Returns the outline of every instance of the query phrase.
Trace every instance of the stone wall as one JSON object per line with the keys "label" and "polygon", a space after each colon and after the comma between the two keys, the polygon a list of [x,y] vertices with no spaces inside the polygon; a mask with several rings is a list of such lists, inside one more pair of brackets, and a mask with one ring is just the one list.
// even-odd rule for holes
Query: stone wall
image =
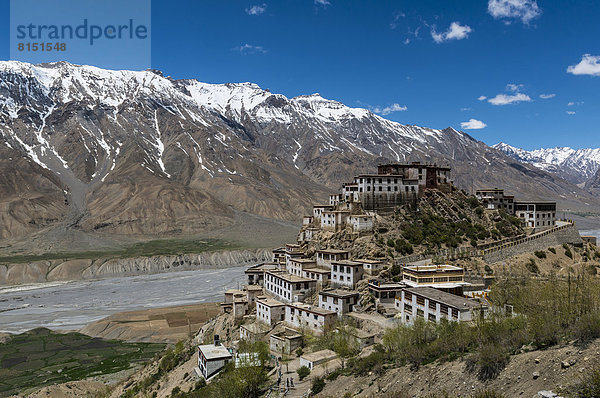
{"label": "stone wall", "polygon": [[511,257],[520,254],[549,249],[547,248],[564,244],[581,244],[582,240],[577,229],[574,225],[570,225],[558,230],[547,231],[548,233],[524,239],[495,249],[484,253],[483,258],[486,263],[494,263],[506,260]]}

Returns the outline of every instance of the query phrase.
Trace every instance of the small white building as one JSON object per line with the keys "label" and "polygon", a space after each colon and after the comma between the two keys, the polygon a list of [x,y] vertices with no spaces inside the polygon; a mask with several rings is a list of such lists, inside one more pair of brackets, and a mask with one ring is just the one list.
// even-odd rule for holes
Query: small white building
{"label": "small white building", "polygon": [[319,292],[319,307],[329,310],[334,311],[338,314],[338,318],[342,318],[343,315],[349,312],[352,312],[359,299],[359,292],[340,289],[326,289]]}
{"label": "small white building", "polygon": [[364,273],[368,275],[373,276],[378,275],[379,273],[384,267],[386,263],[384,259],[357,259],[353,261],[360,262],[363,266]]}
{"label": "small white building", "polygon": [[335,206],[331,205],[317,205],[313,206],[313,221],[319,225],[321,224],[321,220],[322,216],[325,211],[330,211],[335,209]]}
{"label": "small white building", "polygon": [[361,280],[364,272],[363,264],[355,261],[348,260],[332,261],[331,276],[331,283],[335,286],[344,286],[353,289],[358,281]]}
{"label": "small white building", "polygon": [[296,244],[288,243],[285,247],[285,263],[286,267],[290,267],[290,260],[300,258],[304,257],[304,251],[302,250],[300,245]]}
{"label": "small white building", "polygon": [[332,194],[334,195],[329,195],[329,205],[331,206],[335,206],[340,203],[341,195],[342,194]]}
{"label": "small white building", "polygon": [[312,224],[314,219],[314,216],[310,215],[303,217],[303,226],[306,226]]}
{"label": "small white building", "polygon": [[261,341],[266,335],[270,330],[270,326],[264,323],[260,322],[256,322],[248,324],[242,324],[240,327],[240,339],[250,341],[250,342]]}
{"label": "small white building", "polygon": [[286,328],[283,331],[276,333],[271,334],[270,338],[270,342],[269,346],[271,351],[278,353],[286,354],[290,354],[294,352],[297,348],[301,347],[303,343],[303,339],[302,335],[292,329]]}
{"label": "small white building", "polygon": [[329,249],[321,249],[317,251],[316,256],[317,266],[326,268],[330,269],[333,261],[338,261],[345,260],[349,258],[349,252],[345,250]]}
{"label": "small white building", "polygon": [[201,376],[208,380],[220,372],[224,367],[228,363],[234,358],[227,348],[217,342],[216,344],[200,345],[198,347],[198,366]]}
{"label": "small white building", "polygon": [[514,214],[514,203],[515,197],[511,195],[505,195],[504,190],[496,188],[490,189],[478,189],[474,195],[483,203],[485,208],[489,210],[502,209],[510,214]]}
{"label": "small white building", "polygon": [[285,313],[285,304],[267,296],[256,297],[256,319],[268,325],[272,326],[279,322],[284,321]]}
{"label": "small white building", "polygon": [[485,315],[486,308],[479,303],[469,299],[445,292],[429,287],[419,287],[415,288],[406,288],[402,290],[400,296],[396,297],[395,302],[395,307],[399,314],[401,321],[406,324],[412,324],[418,318],[433,322],[439,322],[443,319],[450,321],[470,321],[474,319],[475,314],[481,311]]}
{"label": "small white building", "polygon": [[325,231],[331,231],[335,232],[340,231],[345,228],[348,222],[350,215],[350,211],[346,210],[334,210],[323,212],[321,219],[321,228]]}
{"label": "small white building", "polygon": [[311,268],[307,268],[303,270],[303,277],[311,279],[316,280],[318,285],[323,286],[327,285],[330,280],[330,270],[326,268],[316,267]]}
{"label": "small white building", "polygon": [[551,228],[556,226],[556,209],[557,207],[556,202],[541,202],[531,201],[527,202],[523,201],[515,202],[515,216],[520,218],[524,222],[525,226],[541,230]]}
{"label": "small white building", "polygon": [[305,327],[317,334],[323,333],[325,329],[333,326],[337,319],[337,313],[333,311],[328,310],[302,303],[293,303],[286,306],[285,319],[286,322],[293,327],[298,328]]}
{"label": "small white building", "polygon": [[314,367],[332,360],[337,358],[337,354],[331,350],[326,349],[319,351],[302,355],[300,358],[300,367],[305,366],[312,371]]}
{"label": "small white building", "polygon": [[306,258],[301,258],[291,258],[286,268],[288,273],[294,275],[299,276],[303,276],[303,270],[307,268],[312,268],[316,267],[316,261]]}
{"label": "small white building", "polygon": [[349,223],[352,227],[353,231],[358,232],[365,232],[373,230],[374,222],[374,217],[371,215],[350,215],[349,218]]}
{"label": "small white building", "polygon": [[308,292],[317,288],[317,281],[299,276],[291,275],[284,271],[267,271],[265,274],[265,292],[278,299],[286,303],[290,303],[294,301],[301,301]]}
{"label": "small white building", "polygon": [[426,265],[408,265],[403,267],[402,282],[409,287],[432,287],[453,294],[461,296],[465,286],[471,285],[464,281],[464,269],[460,267],[447,264],[428,264]]}
{"label": "small white building", "polygon": [[357,202],[359,201],[358,190],[359,192],[358,185],[354,183],[344,183],[342,189],[342,196],[345,202]]}

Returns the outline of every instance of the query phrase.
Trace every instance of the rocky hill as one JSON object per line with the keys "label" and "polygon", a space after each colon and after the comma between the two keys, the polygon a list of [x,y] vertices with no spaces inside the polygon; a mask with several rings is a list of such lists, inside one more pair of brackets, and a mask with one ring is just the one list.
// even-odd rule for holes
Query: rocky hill
{"label": "rocky hill", "polygon": [[587,181],[585,187],[587,190],[595,194],[600,196],[600,169],[599,169],[594,177]]}
{"label": "rocky hill", "polygon": [[396,258],[416,254],[425,254],[436,253],[441,249],[452,250],[458,248],[466,248],[481,247],[489,243],[522,235],[524,233],[519,220],[502,211],[484,209],[479,200],[463,191],[457,190],[447,193],[436,190],[427,190],[416,205],[406,205],[396,208],[393,212],[379,213],[376,217],[374,234],[359,236],[347,229],[339,232],[321,231],[306,245],[307,255],[311,256],[317,249],[334,248],[349,250],[355,258],[380,257]]}
{"label": "rocky hill", "polygon": [[289,99],[251,83],[206,84],[195,80],[174,80],[156,71],[112,71],[62,62],[38,65],[9,61],[0,63],[0,201],[1,212],[0,239],[37,237],[36,246],[52,239],[78,247],[109,245],[123,236],[147,237],[192,235],[234,226],[238,212],[282,220],[296,220],[315,202],[359,172],[368,171],[379,162],[419,160],[451,165],[458,185],[469,189],[481,186],[501,186],[522,197],[557,199],[572,209],[596,209],[600,200],[560,177],[514,159],[452,128],[442,130],[403,125],[382,118],[365,109],[351,108],[316,94]]}

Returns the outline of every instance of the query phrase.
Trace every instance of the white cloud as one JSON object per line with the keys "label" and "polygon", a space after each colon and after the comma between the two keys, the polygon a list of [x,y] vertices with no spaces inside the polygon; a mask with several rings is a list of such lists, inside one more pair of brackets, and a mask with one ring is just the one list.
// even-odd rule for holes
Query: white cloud
{"label": "white cloud", "polygon": [[483,101],[487,99],[487,97],[482,95],[483,96],[478,97],[479,102],[480,101]]}
{"label": "white cloud", "polygon": [[568,65],[567,72],[576,75],[585,75],[600,76],[600,56],[593,56],[589,54],[584,54],[581,60],[578,64],[569,66]]}
{"label": "white cloud", "polygon": [[391,29],[395,29],[398,27],[400,18],[404,18],[406,16],[405,13],[401,12],[396,12],[394,15],[392,22],[390,23],[390,27]]}
{"label": "white cloud", "polygon": [[382,108],[378,106],[373,109],[373,112],[383,115],[388,115],[393,112],[404,111],[408,110],[406,106],[401,106],[397,103],[394,103],[390,105]]}
{"label": "white cloud", "polygon": [[470,111],[473,109],[469,107],[463,107],[465,108],[460,108],[460,110],[461,112]]}
{"label": "white cloud", "polygon": [[257,54],[263,54],[267,52],[262,46],[257,46],[251,45],[246,43],[240,46],[234,48],[233,50],[239,51],[240,53],[244,55]]}
{"label": "white cloud", "polygon": [[488,5],[488,13],[496,19],[505,19],[508,24],[510,19],[520,19],[524,24],[528,24],[533,19],[537,17],[541,14],[541,10],[538,6],[536,0],[489,0]]}
{"label": "white cloud", "polygon": [[314,4],[323,6],[327,6],[330,5],[330,2],[327,0],[314,0]]}
{"label": "white cloud", "polygon": [[519,92],[522,87],[523,89],[523,84],[515,84],[509,83],[508,85],[507,83],[506,89],[507,91],[518,92]]}
{"label": "white cloud", "polygon": [[475,119],[471,118],[469,121],[465,122],[461,122],[461,128],[466,130],[473,129],[482,129],[486,127],[488,125],[482,121]]}
{"label": "white cloud", "polygon": [[538,96],[542,99],[548,99],[553,98],[557,95],[553,93],[550,94],[541,94]]}
{"label": "white cloud", "polygon": [[522,93],[517,93],[512,95],[508,94],[499,94],[492,98],[488,99],[488,102],[494,105],[505,105],[522,102],[530,102],[531,98],[527,95]]}
{"label": "white cloud", "polygon": [[266,10],[267,6],[264,2],[262,5],[253,5],[252,7],[248,8],[245,10],[248,15],[258,15],[263,14]]}
{"label": "white cloud", "polygon": [[452,22],[450,26],[447,31],[441,33],[437,33],[434,26],[431,31],[431,35],[433,39],[436,43],[441,43],[445,41],[452,40],[461,40],[467,38],[468,34],[472,32],[472,28],[467,25],[462,25],[458,22]]}
{"label": "white cloud", "polygon": [[569,115],[573,115],[577,113],[574,111],[567,111],[565,112]]}
{"label": "white cloud", "polygon": [[567,106],[572,106],[576,105],[579,106],[584,104],[584,102],[582,101],[571,101],[567,103]]}

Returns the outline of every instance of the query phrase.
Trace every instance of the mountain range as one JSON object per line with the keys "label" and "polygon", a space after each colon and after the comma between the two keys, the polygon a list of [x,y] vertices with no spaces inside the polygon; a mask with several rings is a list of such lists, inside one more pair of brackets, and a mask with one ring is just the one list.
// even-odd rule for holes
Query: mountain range
{"label": "mountain range", "polygon": [[523,149],[514,147],[504,143],[498,143],[492,147],[502,151],[509,156],[519,161],[533,165],[541,169],[558,175],[575,184],[585,187],[587,183],[592,183],[593,179],[597,178],[597,174],[600,169],[600,148],[573,149],[569,147],[561,147],[542,149],[527,151]]}
{"label": "mountain range", "polygon": [[[240,220],[286,220],[296,222],[313,206],[357,173],[374,171],[378,163],[418,161],[450,165],[457,185],[469,191],[482,186],[502,187],[527,199],[557,199],[565,208],[587,210],[600,208],[600,198],[586,190],[579,179],[506,152],[502,147],[493,148],[454,128],[436,129],[402,124],[387,120],[365,109],[353,108],[316,94],[288,98],[252,83],[207,84],[194,80],[175,80],[157,71],[113,71],[63,62],[35,65],[13,61],[0,62],[0,238],[5,248],[20,240],[36,242],[36,247],[54,248],[43,243],[69,236],[71,246],[85,248],[100,242],[113,242],[121,239],[200,235],[234,226]],[[589,164],[589,177],[595,174]]]}

